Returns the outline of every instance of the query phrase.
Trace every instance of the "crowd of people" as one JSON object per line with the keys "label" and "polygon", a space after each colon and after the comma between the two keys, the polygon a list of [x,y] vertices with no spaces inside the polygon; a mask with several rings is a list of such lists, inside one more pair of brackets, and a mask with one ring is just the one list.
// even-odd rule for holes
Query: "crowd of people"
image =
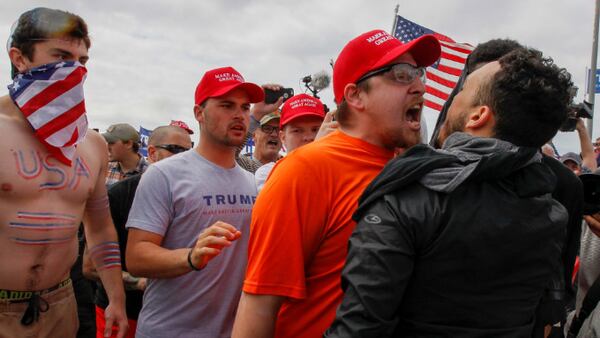
{"label": "crowd of people", "polygon": [[[147,157],[140,155],[140,133],[131,125],[117,122],[101,133],[88,129],[83,91],[90,40],[85,20],[73,13],[40,7],[21,14],[7,44],[13,78],[8,95],[0,98],[0,151],[6,160],[0,167],[0,261],[0,337],[475,337],[600,337],[600,311],[594,311],[600,299],[600,213],[584,211],[588,189],[584,175],[597,175],[600,138],[593,144],[580,118],[576,126],[582,151],[558,155],[552,141],[573,108],[571,75],[541,52],[510,39],[494,39],[476,46],[455,88],[441,111],[429,145],[420,134],[427,68],[438,60],[442,50],[436,37],[426,34],[405,44],[380,29],[366,32],[343,44],[332,68],[336,109],[328,113],[320,99],[304,93],[266,104],[264,90],[279,90],[280,84],[258,85],[248,81],[232,66],[206,70],[195,90],[193,112],[200,129],[195,147],[192,130],[180,120],[154,128],[148,140]],[[250,138],[256,146],[252,153],[240,153]]]}

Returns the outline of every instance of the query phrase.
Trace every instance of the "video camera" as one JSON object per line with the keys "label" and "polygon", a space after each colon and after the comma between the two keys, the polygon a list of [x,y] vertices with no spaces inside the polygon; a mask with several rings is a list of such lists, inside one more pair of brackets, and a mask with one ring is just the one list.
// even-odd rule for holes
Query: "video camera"
{"label": "video camera", "polygon": [[570,132],[575,130],[577,122],[579,118],[585,118],[589,119],[592,118],[593,105],[587,101],[583,101],[583,102],[575,104],[571,104],[569,107],[569,111],[567,119],[564,121],[559,130],[565,132]]}
{"label": "video camera", "polygon": [[[588,119],[592,118],[593,110],[593,105],[585,100],[580,103],[573,103],[569,105],[569,110],[567,118],[563,123],[559,129],[560,131],[567,132],[573,132],[576,128],[577,122],[579,118],[584,118]],[[575,85],[571,90],[571,98],[574,98],[577,93],[578,89]]]}
{"label": "video camera", "polygon": [[[301,79],[306,89],[311,93],[314,98],[320,99],[318,92],[328,87],[331,81],[331,77],[326,71],[321,71],[315,74],[305,76]],[[330,110],[324,103],[324,109],[326,113]]]}

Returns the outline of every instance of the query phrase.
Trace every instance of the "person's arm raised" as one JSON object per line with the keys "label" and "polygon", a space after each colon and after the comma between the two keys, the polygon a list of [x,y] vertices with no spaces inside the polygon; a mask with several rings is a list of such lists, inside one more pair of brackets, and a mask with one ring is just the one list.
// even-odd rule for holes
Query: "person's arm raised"
{"label": "person's arm raised", "polygon": [[597,169],[596,154],[595,154],[591,140],[584,123],[580,117],[577,122],[576,129],[579,136],[580,144],[581,148],[582,166],[586,167],[593,172]]}

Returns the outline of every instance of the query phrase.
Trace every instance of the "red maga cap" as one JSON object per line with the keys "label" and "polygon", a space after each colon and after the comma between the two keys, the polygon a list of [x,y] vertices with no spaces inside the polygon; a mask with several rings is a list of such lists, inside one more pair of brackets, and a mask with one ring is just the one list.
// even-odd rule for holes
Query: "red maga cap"
{"label": "red maga cap", "polygon": [[345,86],[350,83],[355,83],[359,78],[365,74],[388,64],[398,57],[406,53],[410,52],[419,67],[423,67],[431,65],[440,57],[441,49],[439,42],[433,35],[424,35],[405,44],[388,33],[382,30],[372,30],[357,37],[350,41],[341,51],[334,65],[333,76],[333,83],[335,99],[337,104],[341,103],[344,93]]}
{"label": "red maga cap", "polygon": [[284,104],[281,111],[280,128],[281,128],[292,120],[302,116],[312,115],[324,119],[325,115],[324,106],[320,100],[306,94],[298,94],[287,100]]}
{"label": "red maga cap", "polygon": [[171,126],[175,126],[181,128],[185,130],[190,134],[194,134],[193,130],[184,122],[179,120],[171,120],[170,125]]}
{"label": "red maga cap", "polygon": [[261,87],[253,83],[246,82],[240,73],[231,67],[224,67],[211,70],[206,72],[197,86],[195,93],[195,104],[201,104],[208,98],[221,96],[237,88],[241,88],[248,94],[251,103],[256,103],[264,100],[264,92]]}

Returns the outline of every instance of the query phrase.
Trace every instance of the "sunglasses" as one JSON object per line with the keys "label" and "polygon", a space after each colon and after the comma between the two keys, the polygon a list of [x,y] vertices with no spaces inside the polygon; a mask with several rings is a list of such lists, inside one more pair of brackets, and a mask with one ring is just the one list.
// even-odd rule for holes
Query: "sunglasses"
{"label": "sunglasses", "polygon": [[410,64],[406,63],[397,63],[380,68],[367,73],[358,79],[356,82],[357,83],[364,81],[374,76],[387,73],[391,74],[396,82],[403,84],[411,84],[416,78],[420,78],[422,83],[425,84],[426,80],[426,72],[424,67],[416,67]]}
{"label": "sunglasses", "polygon": [[168,151],[172,153],[172,154],[176,154],[189,150],[189,148],[186,148],[178,145],[172,144],[162,144],[160,145],[155,145],[156,148],[160,148]]}
{"label": "sunglasses", "polygon": [[267,125],[263,125],[261,126],[260,127],[261,131],[267,134],[270,134],[275,131],[277,134],[280,130],[278,126]]}

